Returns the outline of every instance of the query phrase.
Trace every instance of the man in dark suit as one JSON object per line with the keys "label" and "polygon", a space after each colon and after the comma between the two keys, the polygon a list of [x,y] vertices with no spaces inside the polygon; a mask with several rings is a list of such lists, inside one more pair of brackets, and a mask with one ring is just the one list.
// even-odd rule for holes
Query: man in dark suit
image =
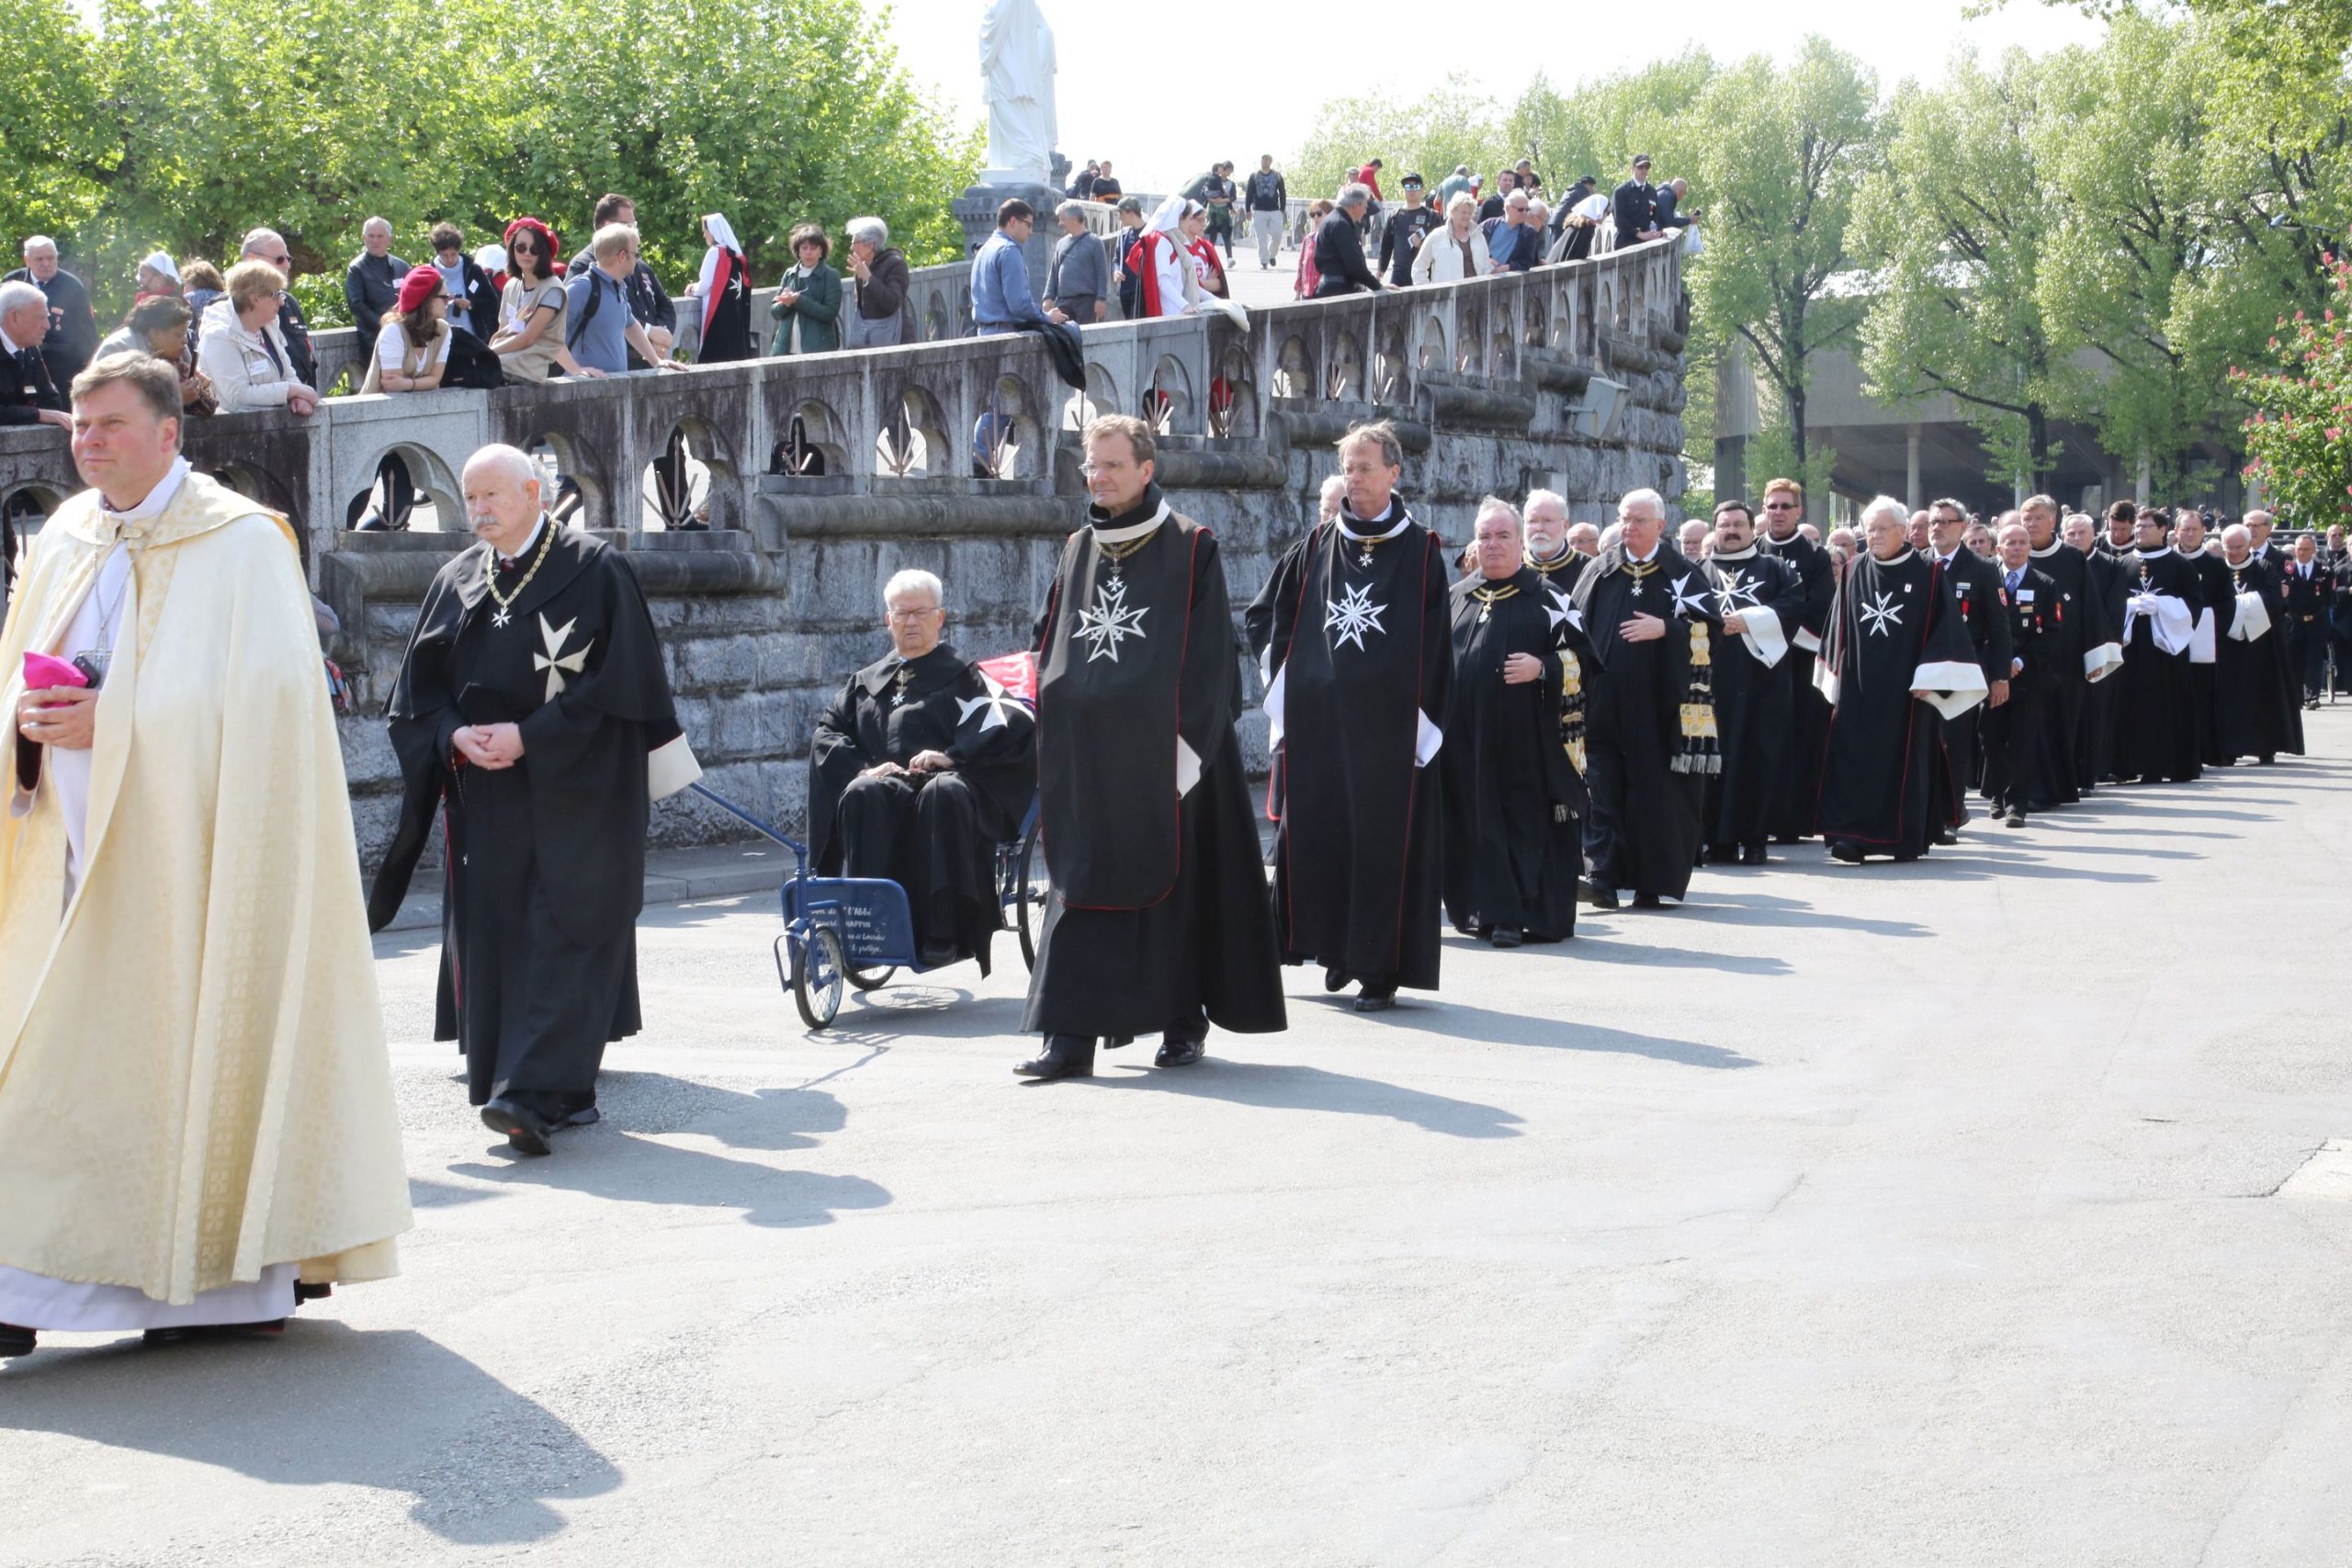
{"label": "man in dark suit", "polygon": [[2046,776],[2038,753],[2047,740],[2041,705],[2049,679],[2052,635],[2060,595],[2056,580],[2030,566],[2030,533],[2021,520],[2004,523],[1996,536],[1998,595],[2010,642],[2007,702],[1986,712],[1982,728],[1984,754],[1983,789],[1994,815],[2010,829],[2023,827],[2027,817],[2021,782]]}
{"label": "man in dark suit", "polygon": [[1340,194],[1339,206],[1324,219],[1313,241],[1315,261],[1319,275],[1315,298],[1331,298],[1364,291],[1378,292],[1386,286],[1366,262],[1359,226],[1366,217],[1372,199],[1368,187],[1359,183],[1347,186]]}
{"label": "man in dark suit", "polygon": [[1616,231],[1616,245],[1621,248],[1659,236],[1655,219],[1657,190],[1647,182],[1652,160],[1645,152],[1633,159],[1631,177],[1615,190],[1612,197],[1612,214]]}
{"label": "man in dark suit", "polygon": [[2316,709],[2325,681],[2327,655],[2327,615],[2334,594],[2334,579],[2325,566],[2317,559],[2316,538],[2307,533],[2298,536],[2293,555],[2283,568],[2280,585],[2287,635],[2301,675],[2305,709]]}
{"label": "man in dark suit", "polygon": [[20,277],[0,284],[0,357],[5,357],[5,367],[0,368],[0,426],[47,423],[70,431],[72,423],[67,404],[40,345],[51,321],[51,304],[38,285]]}
{"label": "man in dark suit", "polygon": [[1653,225],[1662,232],[1668,229],[1686,229],[1698,218],[1696,213],[1678,214],[1678,205],[1687,193],[1687,182],[1679,177],[1656,187],[1653,208]]}
{"label": "man in dark suit", "polygon": [[95,355],[98,338],[88,292],[80,279],[60,268],[57,243],[50,237],[36,235],[23,244],[24,267],[7,274],[6,281],[28,281],[41,291],[47,301],[47,328],[39,344],[54,382],[66,388]]}
{"label": "man in dark suit", "polygon": [[[1930,504],[1929,519],[1932,550],[1941,573],[1951,581],[1986,682],[1988,695],[1981,711],[1986,714],[2003,707],[2008,700],[2013,655],[2009,626],[2001,607],[2002,570],[1963,547],[1970,514],[1957,500],[1942,499]],[[1979,776],[1979,709],[1973,706],[1958,717],[1943,719],[1944,741],[1952,772],[1962,790]],[[1936,833],[1939,843],[1957,843],[1957,831],[1946,826]]]}

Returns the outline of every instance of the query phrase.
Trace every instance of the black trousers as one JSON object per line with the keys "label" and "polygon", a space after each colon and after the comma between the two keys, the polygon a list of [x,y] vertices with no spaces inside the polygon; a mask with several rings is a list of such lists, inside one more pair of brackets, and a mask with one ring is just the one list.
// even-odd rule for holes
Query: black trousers
{"label": "black trousers", "polygon": [[2317,701],[2324,691],[2328,651],[2328,632],[2325,619],[2318,615],[2290,615],[2285,622],[2297,668],[2300,672],[2304,701]]}
{"label": "black trousers", "polygon": [[917,944],[952,943],[958,956],[986,959],[989,935],[1001,924],[993,875],[993,842],[982,830],[980,796],[962,776],[946,772],[923,777],[861,776],[843,792],[837,809],[844,875],[891,879],[907,890]]}
{"label": "black trousers", "polygon": [[2038,684],[2012,679],[2009,698],[2002,706],[1984,710],[1979,734],[1984,757],[1983,793],[1996,811],[2026,804],[2015,795],[2020,779],[2041,777],[2041,754],[2047,742],[2044,694]]}

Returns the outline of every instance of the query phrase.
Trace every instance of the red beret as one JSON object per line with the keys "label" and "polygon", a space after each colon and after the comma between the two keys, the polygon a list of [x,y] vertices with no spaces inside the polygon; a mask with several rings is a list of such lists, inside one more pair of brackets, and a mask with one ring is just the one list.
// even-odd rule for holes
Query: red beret
{"label": "red beret", "polygon": [[398,310],[404,314],[417,310],[442,288],[442,279],[432,265],[418,265],[411,268],[402,277],[398,293]]}

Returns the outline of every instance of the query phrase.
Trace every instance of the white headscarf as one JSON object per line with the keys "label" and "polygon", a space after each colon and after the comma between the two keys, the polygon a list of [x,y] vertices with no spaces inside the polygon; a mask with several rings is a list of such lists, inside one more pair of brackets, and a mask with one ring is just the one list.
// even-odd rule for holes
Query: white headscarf
{"label": "white headscarf", "polygon": [[1174,236],[1190,203],[1182,194],[1171,194],[1164,199],[1145,225],[1147,231],[1161,231]]}
{"label": "white headscarf", "polygon": [[719,212],[703,215],[702,223],[712,243],[707,250],[701,264],[695,293],[707,299],[717,271],[718,259],[722,253],[741,254],[741,248],[727,218]]}

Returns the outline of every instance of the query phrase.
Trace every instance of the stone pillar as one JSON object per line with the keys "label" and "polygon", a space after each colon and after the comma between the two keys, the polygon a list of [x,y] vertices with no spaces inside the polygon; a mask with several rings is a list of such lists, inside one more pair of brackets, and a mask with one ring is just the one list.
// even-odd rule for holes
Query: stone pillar
{"label": "stone pillar", "polygon": [[1922,436],[1920,424],[1915,422],[1908,425],[1906,436],[1906,474],[1905,498],[1906,504],[1916,511],[1925,505],[1921,489],[1921,453]]}
{"label": "stone pillar", "polygon": [[1054,219],[1054,209],[1064,197],[1048,186],[1025,184],[983,185],[967,187],[953,201],[952,209],[967,237],[967,256],[974,255],[997,230],[996,213],[1002,201],[1015,197],[1028,203],[1037,214],[1031,238],[1023,248],[1033,299],[1043,299],[1054,245],[1062,232]]}

